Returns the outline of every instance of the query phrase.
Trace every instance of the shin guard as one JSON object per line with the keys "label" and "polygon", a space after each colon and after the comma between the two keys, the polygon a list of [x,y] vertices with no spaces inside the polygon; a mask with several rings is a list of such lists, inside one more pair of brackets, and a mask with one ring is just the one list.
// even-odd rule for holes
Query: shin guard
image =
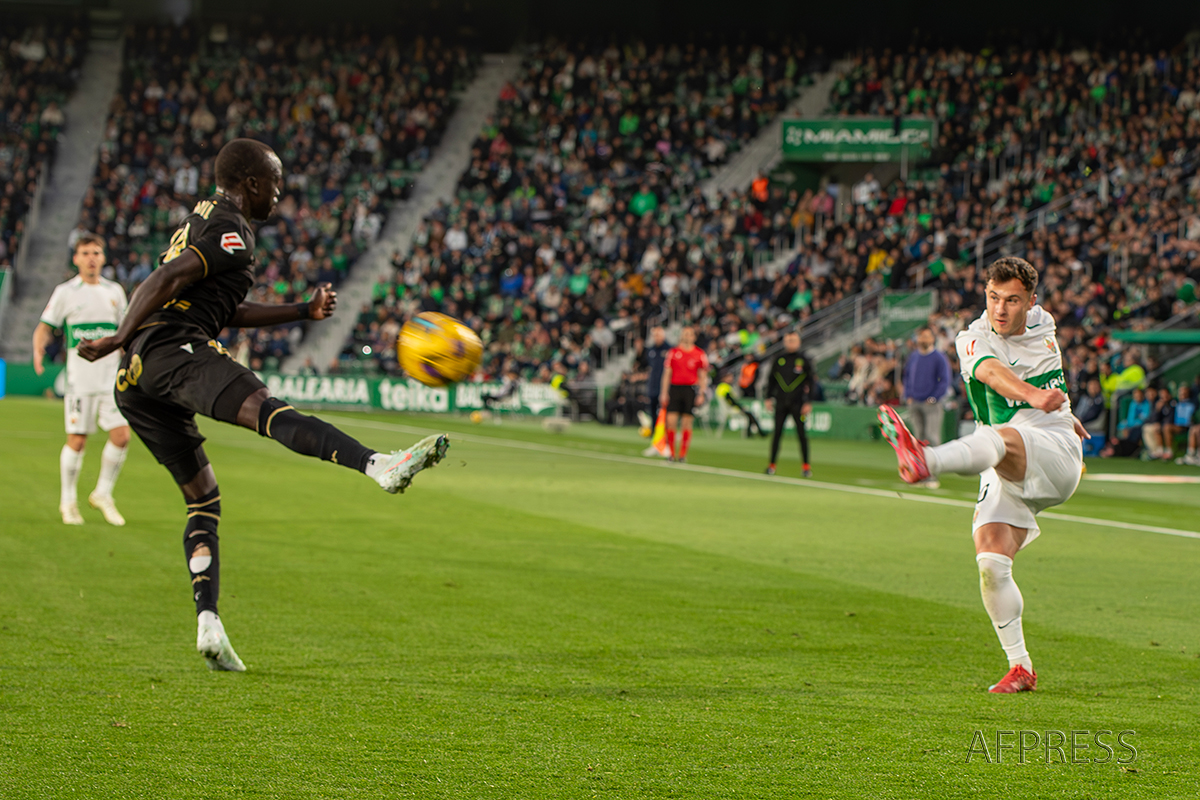
{"label": "shin guard", "polygon": [[[219,594],[219,552],[218,529],[220,518],[220,502],[219,488],[189,505],[183,543],[192,585],[197,614],[206,610],[217,613],[217,602]],[[210,555],[193,557],[193,552],[202,544],[208,547]]]}

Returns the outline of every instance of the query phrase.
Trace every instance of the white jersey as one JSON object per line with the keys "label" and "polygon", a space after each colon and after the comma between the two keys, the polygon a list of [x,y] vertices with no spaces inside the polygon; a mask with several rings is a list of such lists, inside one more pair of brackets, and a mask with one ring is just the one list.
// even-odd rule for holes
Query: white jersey
{"label": "white jersey", "polygon": [[956,346],[968,399],[978,423],[994,426],[1007,425],[1037,427],[1064,426],[1073,431],[1073,419],[1069,401],[1053,412],[1043,412],[1024,403],[1010,400],[974,377],[977,365],[990,358],[996,358],[1011,369],[1020,379],[1039,388],[1059,388],[1065,390],[1065,380],[1061,353],[1057,342],[1055,321],[1050,313],[1036,304],[1027,314],[1026,331],[1022,334],[1005,337],[994,332],[985,313],[956,336]]}
{"label": "white jersey", "polygon": [[88,362],[79,355],[76,348],[82,341],[106,337],[114,334],[125,313],[127,305],[126,295],[120,285],[101,277],[98,284],[88,284],[78,276],[56,287],[41,317],[41,321],[56,329],[62,329],[67,350],[66,365],[67,393],[74,395],[112,392],[121,358],[120,350],[94,362]]}

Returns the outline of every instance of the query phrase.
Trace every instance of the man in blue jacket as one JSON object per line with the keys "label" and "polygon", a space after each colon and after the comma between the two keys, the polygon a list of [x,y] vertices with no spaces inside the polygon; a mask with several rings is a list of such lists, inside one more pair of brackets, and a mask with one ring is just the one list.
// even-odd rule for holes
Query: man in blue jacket
{"label": "man in blue jacket", "polygon": [[[931,446],[941,444],[941,435],[944,413],[943,401],[952,391],[950,363],[946,355],[935,348],[935,335],[929,327],[922,327],[917,334],[917,350],[910,355],[904,369],[903,395],[908,407],[908,424],[913,435],[920,441],[927,441]],[[938,483],[935,477],[921,484],[930,488],[937,488]]]}

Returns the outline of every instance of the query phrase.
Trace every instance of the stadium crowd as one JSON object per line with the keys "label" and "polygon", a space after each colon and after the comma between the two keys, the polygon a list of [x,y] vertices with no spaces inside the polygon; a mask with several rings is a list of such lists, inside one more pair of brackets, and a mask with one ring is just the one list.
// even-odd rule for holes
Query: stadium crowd
{"label": "stadium crowd", "polygon": [[[130,290],[147,277],[176,223],[212,190],[214,156],[224,142],[237,137],[253,137],[273,146],[283,162],[285,186],[275,219],[258,231],[257,282],[250,294],[257,302],[292,302],[320,282],[340,283],[360,253],[376,238],[386,218],[388,203],[405,195],[412,174],[424,167],[452,109],[452,89],[468,80],[476,64],[468,51],[418,39],[411,43],[355,31],[284,33],[268,30],[243,35],[236,30],[201,41],[193,26],[142,26],[127,33],[121,86],[111,108],[93,184],[85,196],[78,231],[99,232],[107,240],[110,276]],[[272,366],[291,351],[302,329],[230,332],[228,344],[250,348],[249,359],[259,366]]]}
{"label": "stadium crowd", "polygon": [[484,335],[487,346],[486,374],[498,375],[508,361],[530,377],[556,370],[594,369],[617,337],[664,313],[665,306],[690,306],[693,293],[712,286],[730,296],[740,273],[752,269],[752,251],[782,236],[790,240],[793,230],[780,189],[768,194],[762,179],[758,199],[735,193],[710,206],[697,184],[779,114],[820,60],[796,48],[670,46],[651,50],[635,42],[622,48],[553,44],[533,49],[524,60],[522,77],[502,90],[497,111],[474,144],[471,165],[461,179],[457,199],[434,212],[417,233],[410,253],[396,255],[394,279],[376,285],[374,305],[363,310],[342,369],[366,366],[395,372],[395,339],[402,319],[419,310],[438,310],[464,317]]}
{"label": "stadium crowd", "polygon": [[[1058,318],[1073,398],[1092,409],[1091,380],[1099,384],[1106,418],[1111,394],[1156,366],[1108,337],[1113,327],[1149,327],[1195,307],[1200,268],[1200,158],[1200,66],[1189,51],[903,50],[859,53],[830,93],[830,114],[933,117],[938,122],[934,155],[903,178],[884,165],[849,186],[829,182],[804,190],[759,176],[745,190],[707,196],[700,183],[784,110],[825,59],[796,46],[600,46],[549,42],[528,49],[519,79],[504,87],[453,198],[424,219],[407,253],[395,253],[393,275],[377,284],[335,369],[397,372],[396,343],[402,322],[418,311],[437,310],[466,319],[485,339],[484,378],[514,371],[528,379],[589,375],[657,323],[692,323],[713,364],[760,352],[809,315],[866,290],[932,287],[940,300],[932,323],[942,350],[982,307],[975,243],[1028,259],[1042,275],[1041,300]],[[78,231],[99,231],[108,241],[109,275],[131,289],[148,275],[174,224],[212,187],[212,158],[223,141],[247,135],[274,145],[282,159],[287,183],[277,218],[260,231],[255,301],[293,301],[317,282],[340,283],[437,143],[452,107],[451,90],[469,78],[475,61],[466,49],[359,33],[214,33],[202,42],[192,27],[146,26],[129,32],[121,87],[112,105],[94,183],[85,198]],[[3,95],[5,194],[0,200],[0,247],[12,253],[36,163],[48,157],[83,42],[77,31],[5,33]],[[866,341],[831,366],[850,403],[902,402],[905,343]],[[228,332],[226,339],[257,367],[272,368],[291,352],[302,331]],[[641,376],[636,367],[624,380],[630,390]]]}
{"label": "stadium crowd", "polygon": [[87,34],[85,26],[66,22],[26,27],[12,20],[0,23],[0,190],[0,266],[12,266],[25,228],[25,223],[41,172],[53,159],[59,134],[65,122],[64,108],[66,100],[78,80],[81,64],[86,51]]}
{"label": "stadium crowd", "polygon": [[[639,338],[656,321],[692,322],[714,363],[766,346],[798,320],[863,290],[929,287],[938,291],[942,347],[983,308],[973,243],[984,236],[995,250],[1028,258],[1042,274],[1041,299],[1058,317],[1075,396],[1081,397],[1093,372],[1109,398],[1130,357],[1111,344],[1110,328],[1155,325],[1191,307],[1200,270],[1195,148],[1200,142],[1197,65],[1183,53],[1145,57],[1135,53],[913,51],[860,56],[833,90],[831,110],[847,114],[935,116],[939,133],[931,168],[883,184],[870,173],[851,187],[830,185],[801,193],[760,179],[745,190],[707,200],[697,181],[787,101],[797,74],[786,68],[783,92],[765,65],[783,60],[749,52],[751,84],[761,68],[765,102],[759,117],[736,112],[737,92],[709,91],[710,114],[690,78],[704,73],[703,50],[689,70],[692,51],[650,53],[644,73],[635,50],[611,49],[601,57],[560,47],[533,53],[523,79],[505,90],[494,122],[482,133],[457,200],[430,216],[407,255],[397,254],[395,279],[377,284],[373,305],[363,309],[343,369],[362,357],[393,373],[396,336],[403,318],[424,309],[464,316],[490,338],[484,375],[495,377],[507,364],[531,379],[600,365],[602,354],[626,333]],[[903,393],[895,374],[907,349],[903,343],[867,341],[835,365],[852,402],[899,402]],[[794,245],[799,252],[783,269],[767,271],[762,257]],[[669,108],[670,87],[691,107]],[[718,75],[746,73],[732,61]],[[644,101],[657,95],[664,108],[657,113]],[[624,378],[628,389],[642,376],[636,369]]]}

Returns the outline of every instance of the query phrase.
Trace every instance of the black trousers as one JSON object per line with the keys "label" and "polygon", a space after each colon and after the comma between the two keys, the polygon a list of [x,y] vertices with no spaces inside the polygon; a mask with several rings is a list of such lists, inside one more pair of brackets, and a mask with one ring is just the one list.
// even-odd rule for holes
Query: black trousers
{"label": "black trousers", "polygon": [[785,429],[786,421],[789,416],[794,420],[799,438],[800,448],[803,463],[809,464],[809,446],[805,426],[805,419],[801,411],[802,403],[789,405],[777,400],[775,405],[774,416],[774,429],[771,447],[770,463],[776,463],[780,444]]}

